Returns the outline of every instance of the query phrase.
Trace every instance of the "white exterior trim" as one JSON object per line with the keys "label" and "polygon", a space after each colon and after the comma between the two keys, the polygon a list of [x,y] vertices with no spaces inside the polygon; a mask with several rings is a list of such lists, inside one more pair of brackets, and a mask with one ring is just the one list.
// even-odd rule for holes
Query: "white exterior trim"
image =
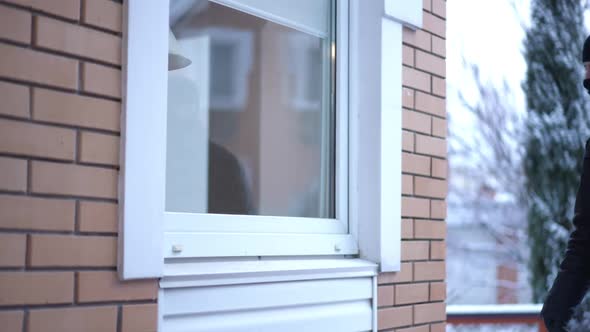
{"label": "white exterior trim", "polygon": [[394,20],[405,26],[409,27],[413,29],[417,29],[422,28],[423,22],[423,17],[422,13],[423,7],[423,0],[403,0],[403,2],[400,0],[384,0],[385,4],[385,16],[389,17]]}

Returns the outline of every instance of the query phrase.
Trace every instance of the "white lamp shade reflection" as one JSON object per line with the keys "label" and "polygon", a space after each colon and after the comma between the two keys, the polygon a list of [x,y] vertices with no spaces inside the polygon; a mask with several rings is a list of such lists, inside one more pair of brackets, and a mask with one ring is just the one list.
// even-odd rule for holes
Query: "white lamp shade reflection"
{"label": "white lamp shade reflection", "polygon": [[188,66],[192,63],[191,60],[180,54],[180,48],[176,39],[174,35],[169,28],[169,42],[168,65],[168,70],[170,71],[184,68]]}

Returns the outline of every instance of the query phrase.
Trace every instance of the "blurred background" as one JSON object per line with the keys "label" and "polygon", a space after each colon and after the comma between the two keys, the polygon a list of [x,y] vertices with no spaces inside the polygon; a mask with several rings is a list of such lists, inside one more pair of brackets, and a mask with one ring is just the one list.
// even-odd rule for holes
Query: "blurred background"
{"label": "blurred background", "polygon": [[[537,317],[546,294],[557,272],[572,226],[573,207],[582,165],[584,145],[590,136],[589,97],[583,87],[582,47],[590,21],[588,1],[520,0],[448,0],[447,85],[449,128],[449,164],[447,294],[449,323],[446,331],[543,331]],[[589,331],[590,319],[581,308],[570,325],[570,331]]]}

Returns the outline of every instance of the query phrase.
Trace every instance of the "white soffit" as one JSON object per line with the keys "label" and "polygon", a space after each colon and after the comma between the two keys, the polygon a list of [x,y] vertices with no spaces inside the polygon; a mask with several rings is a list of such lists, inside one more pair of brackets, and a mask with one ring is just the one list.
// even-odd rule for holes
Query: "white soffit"
{"label": "white soffit", "polygon": [[422,28],[423,18],[422,12],[423,8],[423,0],[384,0],[385,8],[385,15],[390,17],[400,22],[406,26],[413,28]]}

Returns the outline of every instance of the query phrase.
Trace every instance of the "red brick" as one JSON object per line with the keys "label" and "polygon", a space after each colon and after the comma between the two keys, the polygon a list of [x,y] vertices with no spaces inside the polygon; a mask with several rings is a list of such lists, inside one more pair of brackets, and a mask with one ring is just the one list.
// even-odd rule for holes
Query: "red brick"
{"label": "red brick", "polygon": [[433,36],[432,43],[432,52],[442,57],[446,57],[446,40],[443,39],[435,36]]}
{"label": "red brick", "polygon": [[446,330],[446,323],[444,322],[440,322],[442,323],[430,324],[430,332],[445,332]]}
{"label": "red brick", "polygon": [[408,282],[413,280],[413,270],[412,263],[406,262],[408,263],[401,263],[401,268],[399,272],[390,272],[382,273],[378,275],[378,285],[385,284]]}
{"label": "red brick", "polygon": [[402,110],[402,128],[405,129],[423,133],[426,134],[430,134],[432,129],[431,124],[431,116],[427,115],[426,114],[408,110]]}
{"label": "red brick", "polygon": [[415,57],[415,64],[416,68],[417,68],[442,77],[445,77],[446,73],[446,65],[444,59],[434,55],[418,50],[417,49]]}
{"label": "red brick", "polygon": [[5,234],[0,233],[0,267],[24,267],[26,254],[26,234]]}
{"label": "red brick", "polygon": [[416,152],[422,154],[427,155],[444,158],[447,156],[447,145],[445,140],[440,138],[433,137],[421,135],[416,135]]}
{"label": "red brick", "polygon": [[64,160],[73,160],[75,152],[75,131],[73,130],[19,121],[7,120],[0,119],[0,152],[22,155]]}
{"label": "red brick", "polygon": [[113,35],[84,27],[45,17],[36,16],[36,32],[34,42],[36,46],[65,53],[106,62],[117,65],[121,65],[121,38]]}
{"label": "red brick", "polygon": [[445,39],[446,33],[446,25],[444,20],[429,13],[423,12],[423,29],[441,37]]}
{"label": "red brick", "polygon": [[32,22],[31,14],[28,12],[0,5],[0,38],[1,38],[17,42],[29,44],[31,40],[31,20]]}
{"label": "red brick", "polygon": [[0,305],[28,305],[59,304],[72,303],[73,298],[74,272],[0,272],[0,301]]}
{"label": "red brick", "polygon": [[444,282],[433,282],[431,283],[430,284],[430,301],[444,301],[446,298],[446,283]]}
{"label": "red brick", "polygon": [[157,280],[120,281],[115,272],[91,271],[86,271],[82,272],[78,272],[77,299],[78,302],[103,302],[120,301],[143,300],[153,300],[157,298],[158,285]]}
{"label": "red brick", "polygon": [[446,258],[446,243],[443,241],[431,241],[430,255],[430,259],[433,260],[441,259],[442,260]]}
{"label": "red brick", "polygon": [[432,0],[432,11],[434,14],[439,16],[443,18],[446,18],[446,0]]}
{"label": "red brick", "polygon": [[448,174],[448,164],[447,160],[435,158],[432,158],[432,176],[435,177],[446,179]]}
{"label": "red brick", "polygon": [[432,121],[432,135],[444,138],[447,136],[447,122],[445,119],[441,119],[433,116]]}
{"label": "red brick", "polygon": [[402,38],[403,42],[416,47],[427,51],[431,51],[431,34],[425,31],[421,30],[413,30],[409,28],[403,28],[403,33]]}
{"label": "red brick", "polygon": [[415,219],[414,226],[414,234],[415,238],[420,239],[444,239],[446,236],[446,223],[441,221],[416,220]]}
{"label": "red brick", "polygon": [[446,308],[444,302],[439,302],[435,303],[432,303],[416,305],[414,307],[414,323],[417,324],[433,322],[446,320]]}
{"label": "red brick", "polygon": [[106,29],[116,32],[121,32],[122,28],[122,4],[112,1],[83,0],[84,2],[82,17],[82,21],[89,25],[90,25]]}
{"label": "red brick", "polygon": [[404,151],[413,152],[414,150],[414,134],[410,132],[404,131],[402,133],[402,150]]}
{"label": "red brick", "polygon": [[432,92],[436,95],[443,97],[447,96],[446,95],[446,82],[444,78],[435,77],[431,78],[433,79],[432,84],[433,88]]}
{"label": "red brick", "polygon": [[418,326],[400,329],[396,329],[395,332],[430,332],[429,327],[428,325],[420,325],[422,326]]}
{"label": "red brick", "polygon": [[0,44],[0,76],[37,83],[72,89],[76,89],[78,84],[78,61],[71,59],[28,49],[5,44]]}
{"label": "red brick", "polygon": [[445,261],[431,261],[427,262],[414,262],[414,280],[417,281],[444,280],[446,275],[445,265]]}
{"label": "red brick", "polygon": [[117,241],[116,237],[101,236],[83,236],[61,235],[35,235],[30,235],[29,266],[38,267],[115,267],[117,262]]}
{"label": "red brick", "polygon": [[401,257],[402,261],[417,260],[427,260],[429,257],[429,241],[402,241],[401,246]]}
{"label": "red brick", "polygon": [[402,219],[402,239],[411,239],[414,237],[413,234],[414,230],[413,229],[413,220],[411,219]]}
{"label": "red brick", "polygon": [[434,219],[444,219],[446,218],[447,206],[445,201],[437,200],[433,200],[431,203],[431,218]]}
{"label": "red brick", "polygon": [[121,98],[121,71],[113,68],[98,65],[90,63],[83,63],[83,67],[82,71],[83,75],[82,84],[82,88],[84,91],[101,95],[117,98]]}
{"label": "red brick", "polygon": [[55,123],[114,131],[120,131],[120,122],[121,106],[119,102],[61,92],[35,88],[33,91],[33,118],[37,120]]}
{"label": "red brick", "polygon": [[142,305],[133,305],[123,306],[122,315],[122,327],[121,332],[157,332],[157,321],[158,317],[157,308],[157,304],[144,304]]}
{"label": "red brick", "polygon": [[406,108],[414,108],[414,90],[406,88],[402,88],[402,106]]}
{"label": "red brick", "polygon": [[112,165],[119,166],[119,138],[118,136],[88,132],[82,132],[80,136],[80,152],[79,161],[86,163],[92,163],[97,164]]}
{"label": "red brick", "polygon": [[408,67],[404,66],[402,72],[402,79],[403,85],[408,87],[413,88],[424,91],[430,92],[431,88],[431,75]]}
{"label": "red brick", "polygon": [[448,189],[447,182],[446,180],[442,180],[422,177],[415,177],[414,188],[415,194],[418,196],[436,198],[440,198],[444,199],[446,197]]}
{"label": "red brick", "polygon": [[414,66],[415,61],[414,60],[414,56],[415,52],[414,48],[407,46],[404,45],[403,47],[402,58],[402,63],[409,66]]}
{"label": "red brick", "polygon": [[51,199],[16,196],[0,195],[0,228],[14,229],[60,231],[72,231],[74,227],[75,204],[73,200]]}
{"label": "red brick", "polygon": [[0,100],[3,100],[0,104],[0,114],[24,118],[29,118],[29,111],[30,107],[29,98],[29,87],[5,82],[0,82]]}
{"label": "red brick", "polygon": [[412,323],[412,306],[406,306],[402,307],[387,308],[378,310],[378,330],[387,329],[411,325]]}
{"label": "red brick", "polygon": [[[435,115],[441,117],[446,117],[446,106],[445,99],[421,92],[416,92],[415,99],[415,106],[416,110],[424,112]],[[432,78],[435,79],[435,77]]]}
{"label": "red brick", "polygon": [[432,9],[432,8],[431,4],[432,0],[423,0],[423,9],[427,11],[431,11]]}
{"label": "red brick", "polygon": [[33,161],[32,164],[31,188],[33,192],[38,193],[68,195],[87,197],[108,198],[113,199],[117,199],[117,191],[118,175],[116,170],[86,166]]}
{"label": "red brick", "polygon": [[402,152],[402,172],[407,173],[422,175],[430,175],[431,169],[430,158],[428,157]]}
{"label": "red brick", "polygon": [[409,197],[402,197],[402,217],[429,218],[430,214],[429,208],[430,210],[429,200],[425,199]]}
{"label": "red brick", "polygon": [[389,306],[393,306],[394,302],[394,286],[379,286],[378,289],[378,296],[377,298],[379,307]]}
{"label": "red brick", "polygon": [[79,205],[78,222],[80,231],[85,232],[117,233],[118,229],[118,208],[117,204],[99,202],[81,201]]}
{"label": "red brick", "polygon": [[74,20],[78,20],[80,11],[80,0],[53,0],[49,1],[45,0],[7,0],[10,2],[29,7],[36,9],[40,11]]}
{"label": "red brick", "polygon": [[417,283],[415,284],[410,284],[396,285],[395,294],[395,305],[406,304],[412,304],[416,303],[427,302],[429,297],[429,283]]}
{"label": "red brick", "polygon": [[23,330],[24,311],[0,311],[0,326],[2,326],[3,330],[7,332],[13,332],[11,331],[19,332]]}
{"label": "red brick", "polygon": [[101,307],[58,308],[53,309],[31,310],[29,316],[28,332],[56,331],[65,332],[91,331],[100,332],[115,332],[117,329],[117,306],[103,306]]}
{"label": "red brick", "polygon": [[5,157],[0,157],[0,170],[2,170],[0,173],[0,190],[6,190],[11,191],[22,192],[26,191],[27,185],[27,161],[25,160]]}
{"label": "red brick", "polygon": [[402,194],[407,195],[412,195],[414,191],[413,188],[413,177],[410,175],[402,175]]}

